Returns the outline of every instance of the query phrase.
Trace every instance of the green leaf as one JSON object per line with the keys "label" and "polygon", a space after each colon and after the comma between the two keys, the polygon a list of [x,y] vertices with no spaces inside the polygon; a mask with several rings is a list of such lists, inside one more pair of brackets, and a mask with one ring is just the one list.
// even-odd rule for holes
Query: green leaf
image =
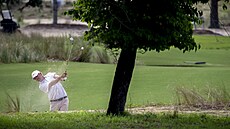
{"label": "green leaf", "polygon": [[223,4],[223,10],[227,10],[227,8],[226,4]]}

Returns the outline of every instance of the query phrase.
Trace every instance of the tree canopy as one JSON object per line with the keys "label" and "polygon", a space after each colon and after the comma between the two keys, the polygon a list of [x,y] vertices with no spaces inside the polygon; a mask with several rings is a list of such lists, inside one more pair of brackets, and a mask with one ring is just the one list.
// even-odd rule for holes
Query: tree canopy
{"label": "tree canopy", "polygon": [[169,0],[154,1],[132,0],[79,0],[74,3],[74,9],[68,11],[68,14],[73,16],[73,18],[86,22],[91,26],[92,24],[92,29],[86,35],[88,39],[92,38],[96,38],[103,42],[110,48],[120,48],[134,46],[146,50],[151,50],[162,51],[169,48],[173,46],[182,50],[186,51],[191,50],[199,48],[195,43],[192,37],[192,26],[191,21],[196,21],[198,17],[201,13],[192,5],[198,2],[208,2],[208,0]]}

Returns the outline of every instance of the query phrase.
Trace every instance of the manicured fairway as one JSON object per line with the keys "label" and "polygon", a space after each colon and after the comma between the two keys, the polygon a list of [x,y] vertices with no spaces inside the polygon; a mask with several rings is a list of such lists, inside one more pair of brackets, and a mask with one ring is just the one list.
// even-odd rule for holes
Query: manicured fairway
{"label": "manicured fairway", "polygon": [[[160,103],[169,104],[174,102],[175,88],[179,86],[203,88],[212,87],[221,87],[223,86],[228,87],[230,74],[230,70],[228,66],[194,66],[190,67],[172,66],[174,67],[168,66],[163,67],[161,66],[145,66],[137,65],[135,68],[133,77],[127,99],[127,105],[140,105],[154,103]],[[69,77],[67,81],[63,82],[68,93],[70,101],[70,110],[89,109],[106,109],[109,99],[112,82],[115,69],[115,65],[96,64],[84,63],[70,63],[68,69]],[[45,72],[49,69],[56,71],[58,71],[58,67],[62,65],[61,61],[60,63],[51,63],[21,64],[1,64],[1,85],[0,83],[1,91],[0,105],[4,105],[5,101],[5,91],[9,92],[13,96],[17,95],[20,96],[23,110],[41,111],[48,110],[48,105],[47,96],[38,89],[37,83],[32,80],[30,76],[31,73],[35,68]]]}

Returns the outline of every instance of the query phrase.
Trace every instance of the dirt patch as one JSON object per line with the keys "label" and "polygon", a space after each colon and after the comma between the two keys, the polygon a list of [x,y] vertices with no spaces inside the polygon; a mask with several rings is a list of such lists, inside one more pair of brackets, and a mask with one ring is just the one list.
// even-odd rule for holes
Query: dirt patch
{"label": "dirt patch", "polygon": [[[219,110],[211,109],[207,109],[203,110],[198,108],[189,108],[173,106],[160,106],[157,105],[153,106],[140,107],[130,108],[126,108],[126,111],[132,114],[138,114],[155,113],[165,113],[176,114],[174,113],[181,114],[203,114],[207,115],[224,116],[230,116],[230,110],[218,109]],[[106,110],[87,110],[85,111],[87,112],[95,112],[106,113]],[[79,112],[84,112],[85,110],[71,110],[73,111],[69,111],[66,113]],[[60,113],[62,113],[61,111]]]}
{"label": "dirt patch", "polygon": [[214,115],[221,116],[230,116],[230,110],[225,109],[227,110],[222,109],[218,110],[212,109],[208,109],[204,110],[197,108],[188,108],[173,106],[146,106],[148,107],[143,107],[131,108],[127,109],[128,112],[136,114],[151,113],[160,113],[164,112],[165,113],[175,113],[175,112],[179,114],[191,113],[202,114]]}
{"label": "dirt patch", "polygon": [[225,36],[230,36],[230,27],[229,26],[225,26],[223,27],[218,29],[212,28],[198,28],[193,30],[193,34],[198,35],[210,35]]}
{"label": "dirt patch", "polygon": [[210,30],[204,30],[206,29],[202,30],[195,30],[194,29],[193,34],[200,35],[220,35],[222,34],[216,33]]}

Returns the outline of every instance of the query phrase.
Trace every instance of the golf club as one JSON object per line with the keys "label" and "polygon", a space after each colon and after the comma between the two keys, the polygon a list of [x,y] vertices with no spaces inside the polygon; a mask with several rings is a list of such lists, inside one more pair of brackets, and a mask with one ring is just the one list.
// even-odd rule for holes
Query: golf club
{"label": "golf club", "polygon": [[[66,74],[68,65],[71,55],[73,47],[74,41],[73,37],[69,34],[69,38],[71,46],[70,45],[69,51],[67,57],[68,55],[68,57],[66,61],[66,68],[65,72]],[[65,80],[68,78],[66,77],[63,79]]]}
{"label": "golf club", "polygon": [[67,66],[70,59],[73,47],[74,40],[72,36],[69,34],[69,38],[70,37],[69,39],[71,44],[71,46],[69,50],[68,57],[66,61]]}

